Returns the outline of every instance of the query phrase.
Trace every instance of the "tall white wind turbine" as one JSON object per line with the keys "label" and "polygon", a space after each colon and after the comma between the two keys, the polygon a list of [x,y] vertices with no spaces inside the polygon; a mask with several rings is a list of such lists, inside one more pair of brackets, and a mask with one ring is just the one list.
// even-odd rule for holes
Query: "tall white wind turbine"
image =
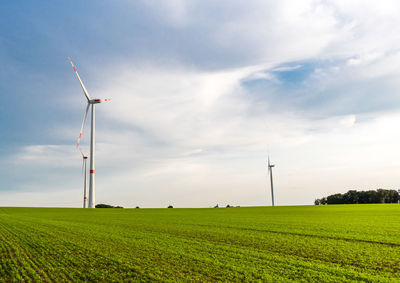
{"label": "tall white wind turbine", "polygon": [[74,65],[69,57],[68,58],[72,66],[79,81],[85,96],[87,100],[87,105],[85,113],[77,143],[77,147],[79,148],[79,143],[81,138],[88,111],[91,105],[91,131],[90,152],[90,166],[89,189],[89,199],[88,208],[95,208],[95,104],[97,104],[106,101],[110,101],[110,99],[91,99],[77,71]]}
{"label": "tall white wind turbine", "polygon": [[268,172],[270,176],[271,195],[272,199],[272,206],[274,206],[274,196],[273,183],[273,179],[272,168],[276,166],[270,163],[270,159],[268,155]]}

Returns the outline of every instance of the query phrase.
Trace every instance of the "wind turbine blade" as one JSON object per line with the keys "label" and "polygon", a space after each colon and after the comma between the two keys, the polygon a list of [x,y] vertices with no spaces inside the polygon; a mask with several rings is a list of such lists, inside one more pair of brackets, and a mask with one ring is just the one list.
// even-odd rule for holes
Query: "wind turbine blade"
{"label": "wind turbine blade", "polygon": [[79,146],[79,150],[82,156],[83,159],[84,157],[84,155],[80,147]]}
{"label": "wind turbine blade", "polygon": [[[80,139],[81,139],[84,126],[87,116],[88,111],[90,106],[90,105],[88,102],[86,109],[83,120],[81,127],[80,133],[78,139],[77,144],[77,148],[79,148]],[[82,150],[81,153],[83,156]]]}
{"label": "wind turbine blade", "polygon": [[79,146],[79,150],[81,154],[83,159],[87,158],[87,157],[83,152]]}
{"label": "wind turbine blade", "polygon": [[75,67],[70,58],[69,56],[68,58],[72,66],[79,81],[83,91],[88,101],[90,100],[90,97],[80,77]]}

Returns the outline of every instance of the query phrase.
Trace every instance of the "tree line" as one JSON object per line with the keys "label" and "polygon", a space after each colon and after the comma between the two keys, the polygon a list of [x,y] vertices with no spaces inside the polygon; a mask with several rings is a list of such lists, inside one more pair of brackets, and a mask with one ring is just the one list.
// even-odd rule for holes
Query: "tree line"
{"label": "tree line", "polygon": [[314,203],[315,205],[336,204],[348,204],[371,203],[397,203],[400,199],[399,191],[393,190],[377,189],[379,190],[360,191],[354,190],[350,190],[344,194],[340,194],[340,193],[327,196],[320,199],[316,199]]}

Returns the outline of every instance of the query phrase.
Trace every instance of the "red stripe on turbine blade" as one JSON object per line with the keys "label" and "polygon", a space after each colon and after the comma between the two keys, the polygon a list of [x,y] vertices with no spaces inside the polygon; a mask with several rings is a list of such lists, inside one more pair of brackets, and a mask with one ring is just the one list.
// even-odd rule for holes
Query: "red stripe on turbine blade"
{"label": "red stripe on turbine blade", "polygon": [[90,170],[90,174],[94,174],[96,172],[94,170]]}
{"label": "red stripe on turbine blade", "polygon": [[77,72],[75,66],[73,66],[74,71]]}

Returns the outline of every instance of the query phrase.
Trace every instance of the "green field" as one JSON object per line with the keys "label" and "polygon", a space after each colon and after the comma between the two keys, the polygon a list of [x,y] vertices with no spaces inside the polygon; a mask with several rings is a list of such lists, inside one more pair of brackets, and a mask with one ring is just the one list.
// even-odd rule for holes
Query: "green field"
{"label": "green field", "polygon": [[400,204],[377,205],[359,205],[233,208],[187,209],[74,209],[52,208],[0,208],[0,281],[10,282],[33,281],[182,281],[303,281],[339,282],[350,281],[387,282],[400,281]]}

